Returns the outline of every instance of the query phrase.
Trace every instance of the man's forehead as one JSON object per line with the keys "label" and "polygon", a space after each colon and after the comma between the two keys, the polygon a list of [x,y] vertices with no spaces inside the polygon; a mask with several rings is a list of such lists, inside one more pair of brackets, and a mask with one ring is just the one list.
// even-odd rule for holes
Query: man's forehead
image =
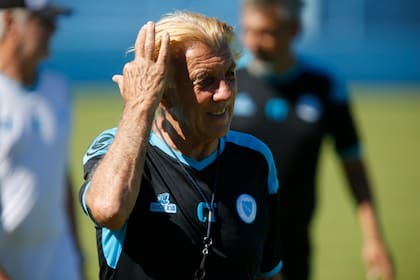
{"label": "man's forehead", "polygon": [[223,64],[235,62],[234,61],[231,48],[228,44],[224,44],[220,46],[212,47],[200,42],[195,42],[186,48],[185,55],[186,60],[187,64],[192,65],[200,65],[204,63],[216,64]]}
{"label": "man's forehead", "polygon": [[278,21],[286,21],[290,20],[290,15],[288,10],[285,6],[273,4],[269,5],[263,6],[249,6],[243,7],[242,12],[243,16],[241,18],[241,22],[246,22],[264,20],[269,20],[267,19]]}

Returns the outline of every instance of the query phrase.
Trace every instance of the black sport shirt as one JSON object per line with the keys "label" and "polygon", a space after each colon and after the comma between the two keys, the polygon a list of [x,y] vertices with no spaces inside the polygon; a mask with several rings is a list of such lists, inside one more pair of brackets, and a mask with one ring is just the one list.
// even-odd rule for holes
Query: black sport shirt
{"label": "black sport shirt", "polygon": [[337,151],[342,157],[348,157],[359,156],[360,150],[358,136],[352,118],[348,101],[348,94],[345,86],[327,72],[304,61],[300,61],[295,68],[283,76],[270,76],[262,78],[255,78],[244,68],[237,71],[238,91],[232,125],[232,129],[251,133],[266,143],[272,151],[275,159],[279,177],[281,181],[280,195],[281,201],[281,219],[283,230],[293,230],[289,227],[300,227],[307,230],[315,205],[315,177],[321,144],[325,136],[331,136]]}
{"label": "black sport shirt", "polygon": [[[214,219],[211,226],[212,247],[206,261],[206,279],[254,279],[256,274],[270,276],[281,270],[281,250],[279,242],[279,227],[276,221],[278,213],[278,183],[275,165],[270,151],[267,146],[255,138],[247,134],[230,131],[226,136],[220,139],[219,150],[200,162],[176,153],[176,157],[164,142],[152,132],[150,139],[140,191],[135,207],[125,225],[115,232],[96,224],[96,230],[101,279],[193,279],[194,272],[198,269],[202,258],[203,240],[207,232],[208,204],[214,191],[216,204]],[[94,168],[107,151],[115,136],[116,128],[102,132],[90,146],[84,158],[84,167],[86,183],[81,187],[80,198],[85,212],[89,213],[84,198],[85,193],[89,186],[89,179]],[[200,187],[198,191],[191,181],[190,174]]]}

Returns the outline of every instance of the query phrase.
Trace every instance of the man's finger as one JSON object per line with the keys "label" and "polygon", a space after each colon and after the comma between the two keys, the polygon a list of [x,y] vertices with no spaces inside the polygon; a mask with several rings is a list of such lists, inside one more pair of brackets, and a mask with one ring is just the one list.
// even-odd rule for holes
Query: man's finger
{"label": "man's finger", "polygon": [[112,81],[117,84],[121,93],[123,92],[123,76],[121,75],[115,75],[112,77]]}
{"label": "man's finger", "polygon": [[144,55],[145,59],[152,60],[154,60],[155,39],[155,26],[153,22],[149,21],[146,26],[147,27],[146,36],[144,44]]}
{"label": "man's finger", "polygon": [[143,25],[140,29],[137,36],[135,43],[135,55],[134,60],[137,60],[143,57],[144,55],[144,47],[146,35],[146,25]]}
{"label": "man's finger", "polygon": [[170,37],[168,33],[166,32],[165,31],[162,35],[161,44],[158,57],[157,60],[157,64],[162,64],[166,65],[168,64],[169,50]]}

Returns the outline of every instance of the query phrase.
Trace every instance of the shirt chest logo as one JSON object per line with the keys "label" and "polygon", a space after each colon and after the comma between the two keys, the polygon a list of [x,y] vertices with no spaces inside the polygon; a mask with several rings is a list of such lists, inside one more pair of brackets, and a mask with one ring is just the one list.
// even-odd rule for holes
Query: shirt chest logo
{"label": "shirt chest logo", "polygon": [[297,100],[296,109],[296,113],[299,118],[304,121],[310,123],[314,123],[318,122],[322,115],[324,110],[323,105],[320,99],[314,95],[313,95],[309,93],[304,95]]}
{"label": "shirt chest logo", "polygon": [[162,193],[157,196],[157,202],[154,202],[150,203],[150,211],[152,212],[169,213],[173,214],[177,212],[177,208],[176,204],[170,202],[169,197],[169,193]]}
{"label": "shirt chest logo", "polygon": [[255,221],[257,210],[257,205],[255,200],[251,195],[247,194],[241,194],[237,199],[236,204],[236,208],[239,216],[244,222],[249,224]]}

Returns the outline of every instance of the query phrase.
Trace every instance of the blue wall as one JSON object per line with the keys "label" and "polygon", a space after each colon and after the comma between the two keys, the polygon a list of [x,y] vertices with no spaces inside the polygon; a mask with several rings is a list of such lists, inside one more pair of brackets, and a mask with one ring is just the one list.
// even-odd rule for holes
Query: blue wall
{"label": "blue wall", "polygon": [[[354,81],[393,82],[407,82],[418,83],[420,79],[420,35],[420,0],[402,0],[398,2],[387,0],[355,0],[351,1],[339,0],[307,0],[304,15],[304,29],[302,35],[296,42],[296,47],[299,52],[315,56],[320,60],[335,66],[347,78]],[[71,17],[60,19],[59,28],[53,42],[53,54],[45,63],[68,74],[73,81],[110,81],[113,74],[120,72],[125,62],[131,59],[130,55],[126,56],[125,52],[133,43],[139,27],[149,20],[157,20],[161,14],[178,9],[186,9],[204,13],[211,16],[215,16],[231,24],[239,32],[239,0],[233,0],[128,0],[116,1],[72,0],[71,4],[75,11]]]}

